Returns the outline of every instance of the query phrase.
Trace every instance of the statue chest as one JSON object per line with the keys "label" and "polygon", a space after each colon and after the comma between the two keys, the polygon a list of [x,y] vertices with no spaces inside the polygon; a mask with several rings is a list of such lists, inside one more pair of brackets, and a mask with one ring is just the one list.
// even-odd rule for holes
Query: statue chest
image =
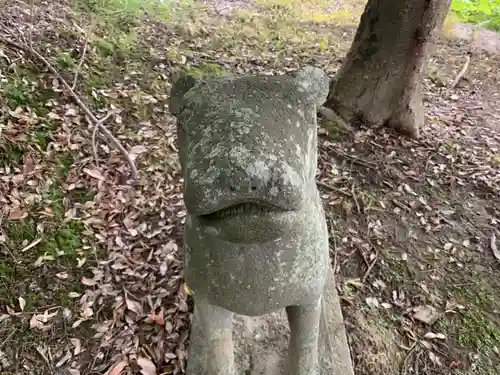
{"label": "statue chest", "polygon": [[291,305],[312,302],[321,293],[329,261],[328,238],[326,231],[321,226],[315,231],[305,231],[301,234],[296,234],[287,238],[261,244],[236,244],[224,242],[212,237],[189,236],[189,229],[186,233],[186,248],[185,271],[187,283],[194,294],[237,313],[248,315],[259,315]]}

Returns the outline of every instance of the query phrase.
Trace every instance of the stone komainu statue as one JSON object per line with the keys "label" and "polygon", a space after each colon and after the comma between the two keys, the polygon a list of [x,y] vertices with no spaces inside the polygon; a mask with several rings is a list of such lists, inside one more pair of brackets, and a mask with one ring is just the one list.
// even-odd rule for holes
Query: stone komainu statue
{"label": "stone komainu statue", "polygon": [[233,313],[249,316],[258,316],[282,309],[286,310],[290,328],[290,337],[286,375],[318,375],[324,373],[318,348],[324,288],[329,268],[329,251],[327,225],[315,179],[317,164],[317,108],[326,100],[330,81],[322,70],[308,66],[290,75],[275,76],[251,75],[200,80],[188,75],[181,76],[172,86],[170,108],[178,120],[179,155],[184,182],[184,197],[187,213],[185,228],[185,280],[193,294],[195,309],[187,369],[187,375],[236,375],[232,334]]}

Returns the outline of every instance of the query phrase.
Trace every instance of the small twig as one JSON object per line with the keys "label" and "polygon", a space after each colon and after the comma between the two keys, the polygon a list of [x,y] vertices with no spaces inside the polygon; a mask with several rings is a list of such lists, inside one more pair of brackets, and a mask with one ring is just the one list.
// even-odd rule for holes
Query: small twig
{"label": "small twig", "polygon": [[78,76],[82,68],[83,64],[85,58],[88,45],[88,38],[86,37],[85,43],[83,49],[79,64],[78,65],[76,69],[74,77],[72,87],[70,87],[74,90],[75,90],[78,78]]}
{"label": "small twig", "polygon": [[416,341],[411,347],[406,355],[401,368],[401,375],[406,375],[406,368],[408,360],[416,348],[418,341]]}
{"label": "small twig", "polygon": [[0,351],[3,348],[14,335],[15,334],[17,333],[17,329],[13,329],[5,339],[4,338],[2,342],[0,342]]}
{"label": "small twig", "polygon": [[364,253],[363,254],[363,249],[359,247],[358,246],[358,250],[367,268],[369,268],[371,264],[370,263],[367,259]]}
{"label": "small twig", "polygon": [[96,136],[99,129],[105,122],[111,116],[117,112],[113,111],[109,111],[103,118],[99,119],[98,123],[95,124],[92,134],[92,140],[91,138],[92,143],[92,147],[94,159],[95,162],[97,167],[99,167],[99,158],[98,153]]}
{"label": "small twig", "polygon": [[414,364],[415,375],[419,375],[419,362],[422,352],[418,352],[415,359],[415,366]]}
{"label": "small twig", "polygon": [[466,55],[466,60],[463,67],[456,77],[452,83],[450,87],[450,89],[454,89],[455,87],[458,83],[463,77],[467,71],[471,60],[471,55],[469,51]]}
{"label": "small twig", "polygon": [[31,51],[33,49],[32,38],[33,30],[35,26],[37,19],[37,10],[33,0],[30,1],[31,13],[31,25],[29,25],[29,33],[28,38],[29,44],[28,44]]}
{"label": "small twig", "polygon": [[367,270],[364,275],[361,281],[362,284],[365,284],[366,281],[373,268],[378,260],[378,252],[376,252],[374,260],[371,262],[367,269]]}
{"label": "small twig", "polygon": [[21,252],[25,252],[39,244],[42,240],[42,238],[39,238],[33,241],[21,250]]}
{"label": "small twig", "polygon": [[327,146],[328,150],[334,153],[339,156],[347,159],[351,161],[352,163],[364,166],[378,171],[379,167],[375,164],[370,162],[351,155],[339,150],[336,148],[332,146]]}
{"label": "small twig", "polygon": [[400,208],[404,210],[409,211],[411,212],[411,208],[393,198],[392,201],[393,204]]}
{"label": "small twig", "polygon": [[134,162],[128,152],[110,131],[96,117],[75,92],[67,82],[53,66],[49,61],[33,48],[25,45],[21,45],[6,39],[0,37],[0,41],[25,51],[31,53],[48,68],[63,85],[72,97],[76,103],[88,117],[91,123],[98,127],[110,141],[112,145],[120,151],[130,166],[133,179],[138,181],[139,173]]}
{"label": "small twig", "polygon": [[7,39],[4,38],[0,36],[0,42],[4,43],[6,45],[10,46],[19,50],[27,52],[25,47],[22,45],[11,40]]}
{"label": "small twig", "polygon": [[352,195],[348,192],[342,190],[338,188],[332,186],[328,184],[321,181],[316,181],[316,183],[317,185],[329,190],[333,192],[336,192],[343,195],[347,197],[352,197]]}
{"label": "small twig", "polygon": [[360,206],[356,197],[355,190],[355,185],[353,182],[351,189],[351,191],[352,197],[355,203],[357,210],[358,214],[361,214],[361,210]]}
{"label": "small twig", "polygon": [[[366,281],[369,275],[376,263],[378,259],[379,254],[378,252],[373,245],[370,239],[370,226],[368,226],[367,231],[366,237],[368,242],[375,251],[375,256],[372,262],[369,264],[367,269],[361,281],[363,285]],[[366,258],[365,261],[366,263]]]}
{"label": "small twig", "polygon": [[36,350],[45,362],[49,370],[52,371],[52,367],[50,362],[46,355],[45,354],[39,346],[36,346],[35,348]]}

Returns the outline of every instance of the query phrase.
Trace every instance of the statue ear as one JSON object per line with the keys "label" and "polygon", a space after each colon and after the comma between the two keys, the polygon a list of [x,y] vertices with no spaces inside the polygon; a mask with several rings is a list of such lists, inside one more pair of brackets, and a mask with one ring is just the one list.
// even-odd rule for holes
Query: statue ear
{"label": "statue ear", "polygon": [[314,101],[318,107],[324,104],[327,98],[329,91],[329,79],[326,73],[322,69],[308,65],[296,71],[291,74],[295,81],[306,90],[306,91]]}
{"label": "statue ear", "polygon": [[192,88],[199,83],[204,82],[200,79],[183,71],[178,71],[172,73],[173,83],[170,93],[169,107],[170,111],[174,116],[178,115],[182,106],[183,102],[184,95]]}

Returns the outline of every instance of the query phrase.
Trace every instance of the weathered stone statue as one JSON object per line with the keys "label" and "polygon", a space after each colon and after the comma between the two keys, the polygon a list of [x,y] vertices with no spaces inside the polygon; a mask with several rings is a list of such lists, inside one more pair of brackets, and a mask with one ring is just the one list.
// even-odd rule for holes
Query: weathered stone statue
{"label": "weathered stone statue", "polygon": [[[315,179],[317,164],[316,110],[327,99],[329,79],[322,70],[308,66],[290,75],[276,76],[251,75],[203,80],[184,74],[175,82],[171,92],[170,110],[178,119],[179,152],[184,181],[184,197],[187,213],[185,232],[185,276],[195,302],[195,307],[187,369],[187,375],[236,375],[245,374],[288,375],[353,374],[349,363],[339,372],[336,368],[339,356],[349,357],[340,315],[342,350],[332,346],[338,345],[337,332],[330,332],[333,318],[338,324],[340,311],[330,268],[327,226]],[[262,369],[264,358],[252,358],[251,341],[265,341],[269,347],[273,334],[258,331],[239,319],[234,329],[252,331],[250,341],[237,337],[233,340],[233,313],[249,317],[272,316],[264,324],[270,330],[284,324],[275,315],[284,308],[289,323],[290,335],[287,358],[283,370],[280,363],[270,369]],[[289,335],[285,328],[276,337]],[[233,341],[237,341],[241,349],[235,351]],[[325,299],[333,302],[326,306]]]}

